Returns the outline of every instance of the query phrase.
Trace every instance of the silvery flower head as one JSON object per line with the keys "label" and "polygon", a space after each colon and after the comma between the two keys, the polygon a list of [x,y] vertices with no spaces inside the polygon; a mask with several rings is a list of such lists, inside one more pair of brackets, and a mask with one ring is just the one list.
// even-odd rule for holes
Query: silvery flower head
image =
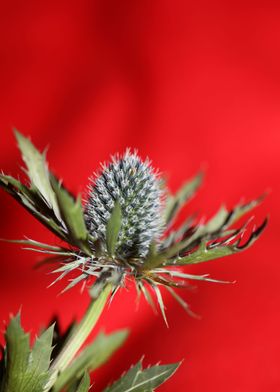
{"label": "silvery flower head", "polygon": [[149,160],[142,161],[137,154],[128,150],[122,156],[116,155],[90,182],[88,196],[83,206],[80,197],[75,197],[48,169],[45,153],[41,154],[28,139],[16,131],[17,141],[27,168],[27,173],[29,181],[27,185],[8,175],[0,174],[0,186],[61,240],[65,245],[51,245],[29,239],[16,240],[41,253],[50,254],[61,264],[54,272],[61,273],[55,281],[60,280],[70,272],[77,271],[77,277],[70,281],[66,290],[81,282],[90,284],[90,294],[95,298],[106,285],[111,285],[114,293],[121,287],[125,285],[127,276],[134,281],[139,294],[143,294],[149,303],[153,304],[153,293],[157,300],[166,321],[162,296],[160,288],[165,287],[176,300],[189,312],[189,306],[178,295],[174,288],[185,287],[185,282],[191,280],[216,281],[205,275],[195,275],[182,271],[180,267],[207,261],[237,253],[251,246],[266,226],[266,219],[258,226],[254,226],[244,240],[243,235],[248,229],[251,219],[239,228],[233,226],[240,217],[247,213],[260,203],[263,197],[244,204],[238,204],[235,208],[227,210],[224,206],[208,221],[202,221],[192,216],[183,221],[180,225],[176,224],[176,218],[184,205],[195,193],[202,181],[201,172],[186,183],[174,194],[168,191],[159,175],[152,167]]}
{"label": "silvery flower head", "polygon": [[85,206],[85,218],[88,230],[92,237],[99,240],[103,244],[105,250],[106,238],[106,228],[116,202],[118,201],[120,205],[122,215],[121,224],[116,247],[116,254],[120,259],[125,260],[131,257],[136,258],[145,258],[148,254],[151,243],[158,243],[162,234],[164,223],[162,214],[163,206],[163,196],[162,183],[158,175],[152,167],[149,160],[142,161],[136,152],[132,153],[128,149],[123,156],[114,156],[109,164],[103,166],[103,170],[94,178],[90,182],[88,199]]}

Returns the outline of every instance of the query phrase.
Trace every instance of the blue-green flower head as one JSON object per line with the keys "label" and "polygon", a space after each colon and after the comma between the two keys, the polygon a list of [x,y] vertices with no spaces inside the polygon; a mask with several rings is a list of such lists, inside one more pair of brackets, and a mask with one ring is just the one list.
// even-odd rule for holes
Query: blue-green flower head
{"label": "blue-green flower head", "polygon": [[123,259],[131,257],[136,257],[143,258],[148,254],[150,246],[152,242],[158,242],[163,230],[162,206],[163,204],[163,192],[160,178],[151,165],[148,159],[144,161],[134,152],[127,150],[123,156],[115,155],[109,164],[102,166],[102,171],[94,178],[90,182],[88,199],[85,208],[85,217],[88,230],[93,237],[100,239],[101,243],[105,243],[106,230],[106,226],[110,217],[116,201],[118,201],[120,205],[122,213],[122,219],[117,246],[117,256]]}

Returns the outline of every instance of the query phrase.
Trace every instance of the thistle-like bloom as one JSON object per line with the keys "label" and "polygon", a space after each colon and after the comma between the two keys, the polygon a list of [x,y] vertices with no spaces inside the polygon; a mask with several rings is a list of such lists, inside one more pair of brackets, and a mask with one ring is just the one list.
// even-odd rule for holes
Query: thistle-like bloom
{"label": "thistle-like bloom", "polygon": [[44,154],[40,153],[27,138],[16,132],[16,136],[22,155],[27,167],[30,182],[27,186],[10,176],[0,174],[0,186],[10,194],[25,208],[58,237],[65,242],[67,246],[55,246],[42,243],[29,239],[15,241],[31,246],[32,250],[54,255],[62,265],[53,272],[61,273],[55,281],[61,279],[71,271],[77,271],[77,277],[68,284],[67,289],[82,281],[91,284],[90,293],[95,298],[107,284],[113,285],[114,293],[124,285],[128,276],[134,279],[139,294],[143,294],[149,303],[153,305],[150,289],[154,292],[166,322],[160,287],[165,287],[188,312],[190,307],[178,295],[174,288],[184,287],[187,280],[196,280],[217,281],[206,275],[194,275],[184,272],[178,267],[210,260],[233,254],[249,247],[260,235],[267,223],[267,219],[258,227],[254,226],[244,241],[243,236],[251,219],[240,228],[231,228],[238,219],[260,203],[263,197],[246,204],[240,204],[230,211],[223,206],[217,214],[205,223],[201,223],[191,216],[178,229],[174,230],[174,222],[180,209],[194,195],[202,180],[201,173],[185,184],[175,195],[171,195],[161,179],[148,160],[142,161],[137,154],[127,150],[123,156],[115,156],[108,165],[104,165],[96,177],[91,180],[87,197],[83,207],[80,197],[75,198],[48,169]]}
{"label": "thistle-like bloom", "polygon": [[100,174],[94,179],[89,187],[89,195],[85,207],[85,218],[87,227],[89,232],[94,238],[99,239],[101,243],[105,244],[106,240],[106,228],[116,202],[119,202],[122,214],[121,225],[116,246],[116,256],[124,261],[131,257],[136,257],[144,259],[147,255],[152,242],[158,242],[162,233],[163,224],[162,213],[162,200],[163,194],[161,182],[148,160],[144,162],[138,157],[136,153],[131,153],[128,149],[123,157],[112,157],[112,162],[105,166]]}

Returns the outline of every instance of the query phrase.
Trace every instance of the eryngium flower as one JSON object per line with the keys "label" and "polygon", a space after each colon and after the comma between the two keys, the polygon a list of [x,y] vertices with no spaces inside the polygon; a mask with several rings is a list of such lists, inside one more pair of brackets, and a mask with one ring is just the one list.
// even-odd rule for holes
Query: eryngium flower
{"label": "eryngium flower", "polygon": [[[163,191],[161,179],[147,160],[143,162],[136,154],[128,151],[121,157],[115,156],[91,182],[85,206],[82,205],[80,197],[73,196],[49,170],[44,154],[40,153],[27,138],[16,132],[16,137],[26,166],[30,184],[26,185],[8,175],[0,174],[0,186],[67,245],[55,246],[28,239],[14,241],[29,245],[29,249],[48,254],[63,264],[53,272],[61,273],[55,281],[59,280],[72,271],[77,271],[77,277],[70,281],[65,290],[80,282],[89,283],[91,296],[96,297],[108,283],[113,287],[113,293],[126,284],[126,277],[133,279],[139,294],[143,294],[149,303],[153,304],[153,297],[150,292],[154,293],[166,322],[163,302],[160,288],[165,287],[178,302],[189,312],[189,306],[178,295],[174,288],[185,287],[188,280],[198,280],[215,281],[207,275],[195,275],[184,272],[178,267],[207,261],[237,253],[251,246],[266,226],[267,218],[263,223],[248,230],[251,219],[239,229],[231,226],[262,201],[262,197],[245,204],[240,204],[228,211],[224,206],[209,220],[205,222],[189,216],[181,226],[175,228],[174,223],[179,212],[200,186],[202,179],[201,173],[182,186],[173,196],[166,187]],[[244,239],[245,230],[247,234]]]}
{"label": "eryngium flower", "polygon": [[95,178],[91,179],[92,183],[89,187],[88,199],[85,206],[85,219],[88,230],[94,239],[99,239],[103,245],[106,243],[106,227],[117,200],[120,205],[122,214],[121,227],[118,236],[116,248],[116,254],[120,259],[125,260],[130,257],[143,258],[147,256],[150,246],[153,241],[158,242],[162,233],[163,224],[162,213],[162,203],[163,193],[160,179],[157,174],[153,169],[149,160],[142,161],[138,155],[127,150],[123,156],[114,156],[109,164],[103,166],[103,171]]}

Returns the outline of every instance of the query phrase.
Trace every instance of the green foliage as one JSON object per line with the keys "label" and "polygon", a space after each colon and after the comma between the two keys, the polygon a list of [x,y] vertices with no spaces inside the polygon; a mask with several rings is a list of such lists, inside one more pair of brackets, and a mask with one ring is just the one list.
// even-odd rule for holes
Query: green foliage
{"label": "green foliage", "polygon": [[12,177],[0,173],[0,186],[8,193],[29,212],[38,220],[45,226],[62,240],[66,240],[66,233],[65,229],[55,215],[53,210],[47,205],[45,199],[39,194],[35,188],[28,188]]}
{"label": "green foliage", "polygon": [[[3,349],[3,356],[1,365],[2,369],[0,373],[0,392],[60,392],[64,391],[71,392],[87,392],[90,388],[90,380],[89,373],[95,370],[108,361],[115,351],[123,344],[127,337],[129,331],[121,330],[108,334],[100,333],[92,344],[88,345],[65,369],[60,372],[54,383],[49,383],[53,376],[53,368],[51,364],[69,344],[69,339],[75,330],[72,326],[67,333],[69,336],[60,335],[59,330],[55,328],[56,336],[54,336],[54,323],[35,340],[32,349],[29,342],[30,338],[29,334],[23,331],[20,321],[20,314],[11,319],[5,334],[6,345]],[[157,365],[143,370],[141,361],[104,391],[109,392],[125,392],[131,391],[140,392],[151,391],[163,383],[176,371],[178,364],[161,366]],[[53,350],[54,343],[59,347],[58,351]]]}
{"label": "green foliage", "polygon": [[[35,341],[32,348],[30,348],[30,336],[22,329],[20,321],[20,316],[19,314],[11,319],[5,334],[5,340],[6,344],[3,348],[3,356],[1,364],[0,381],[0,392],[44,392],[48,391],[55,392],[59,392],[63,390],[67,387],[67,391],[88,391],[90,382],[88,373],[95,370],[108,361],[118,348],[122,346],[126,339],[128,334],[128,330],[121,330],[108,334],[100,333],[91,345],[86,347],[73,362],[62,371],[60,373],[53,386],[49,384],[53,376],[53,368],[51,364],[69,344],[69,338],[73,332],[73,327],[70,328],[68,337],[60,334],[59,330],[56,327],[54,336],[54,324],[44,331]],[[52,350],[55,343],[60,350]]]}
{"label": "green foliage", "polygon": [[76,391],[77,392],[88,392],[90,388],[90,378],[87,372],[86,372],[82,378],[80,382]]}
{"label": "green foliage", "polygon": [[168,226],[170,225],[180,210],[184,205],[195,193],[200,186],[202,182],[203,178],[203,173],[199,172],[192,180],[186,182],[177,193],[173,196],[169,195],[166,206],[165,211],[165,220]]}
{"label": "green foliage", "polygon": [[[229,230],[229,227],[258,204],[263,198],[259,198],[247,204],[238,205],[235,209],[228,211],[224,206],[207,222],[203,224],[194,225],[190,231],[188,227],[186,232],[181,235],[182,238],[172,243],[165,249],[161,251],[153,253],[146,261],[144,265],[146,270],[162,266],[190,264],[211,260],[230,255],[245,249],[252,245],[263,231],[267,223],[267,218],[257,227],[252,231],[248,239],[241,245],[243,236],[250,220],[243,226],[239,229],[233,229]],[[175,230],[173,238],[179,237]]]}
{"label": "green foliage", "polygon": [[148,392],[152,391],[163,383],[174,374],[180,364],[162,365],[157,365],[143,369],[142,366],[142,361],[139,361],[136,365],[132,367],[129,371],[113,384],[106,388],[104,392]]}
{"label": "green foliage", "polygon": [[86,227],[83,214],[83,210],[80,196],[75,201],[74,197],[53,178],[51,182],[54,190],[57,197],[59,208],[61,214],[65,223],[67,230],[72,239],[73,243],[81,248],[86,254],[91,255],[91,251],[87,241],[88,237],[88,233]]}
{"label": "green foliage", "polygon": [[83,210],[80,197],[76,198],[71,195],[48,169],[45,153],[41,154],[30,141],[17,131],[15,133],[22,156],[27,168],[27,173],[30,183],[29,187],[24,185],[13,177],[2,174],[0,176],[0,186],[4,189],[51,231],[64,241],[81,249],[86,254],[90,256],[91,252],[89,244],[89,236],[86,228],[83,214]]}
{"label": "green foliage", "polygon": [[1,392],[28,392],[42,392],[49,376],[49,369],[52,345],[53,326],[46,330],[40,337],[36,339],[33,349],[30,349],[29,342],[29,334],[25,333],[21,327],[20,322],[20,317],[19,313],[16,317],[12,318],[5,335],[6,344],[5,351],[5,367],[1,382]]}
{"label": "green foliage", "polygon": [[28,170],[28,174],[30,181],[32,185],[40,194],[44,199],[50,208],[52,208],[55,213],[56,217],[60,220],[61,219],[56,197],[50,183],[50,177],[46,161],[46,156],[45,152],[42,154],[37,150],[28,138],[26,138],[17,131],[15,129],[15,135],[20,149],[22,154],[23,159],[26,165]]}
{"label": "green foliage", "polygon": [[57,392],[61,390],[64,386],[68,386],[74,384],[78,378],[79,379],[85,371],[92,372],[103,364],[106,363],[113,353],[121,346],[122,346],[128,335],[128,330],[122,330],[107,335],[100,333],[92,344],[86,347],[78,357],[66,368],[64,372],[59,375],[57,380],[53,388],[53,392]]}

